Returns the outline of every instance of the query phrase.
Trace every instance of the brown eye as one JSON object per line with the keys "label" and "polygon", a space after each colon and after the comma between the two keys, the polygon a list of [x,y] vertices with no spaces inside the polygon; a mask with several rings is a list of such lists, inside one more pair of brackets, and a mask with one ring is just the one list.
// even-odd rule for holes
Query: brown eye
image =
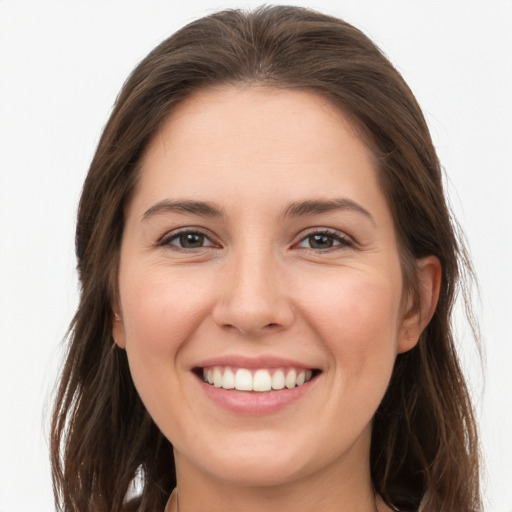
{"label": "brown eye", "polygon": [[307,238],[310,248],[317,249],[324,249],[332,247],[334,245],[334,241],[333,237],[325,234],[314,234],[316,235],[311,235]]}
{"label": "brown eye", "polygon": [[180,247],[185,248],[198,248],[204,245],[205,236],[199,233],[184,233],[179,236],[177,240],[179,243]]}

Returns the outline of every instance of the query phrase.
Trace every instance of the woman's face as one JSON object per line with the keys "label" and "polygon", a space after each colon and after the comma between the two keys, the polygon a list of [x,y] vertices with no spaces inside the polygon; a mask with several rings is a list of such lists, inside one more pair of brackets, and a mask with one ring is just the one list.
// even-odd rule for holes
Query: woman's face
{"label": "woman's face", "polygon": [[376,178],[376,162],[348,119],[324,99],[311,93],[258,87],[232,88],[201,91],[179,105],[154,137],[142,161],[140,181],[127,209],[119,273],[120,319],[114,322],[114,338],[127,352],[134,383],[153,420],[174,445],[178,471],[186,469],[204,477],[247,485],[284,484],[332,469],[350,479],[368,470],[371,420],[386,390],[397,353],[411,348],[402,295],[402,278],[393,218]]}

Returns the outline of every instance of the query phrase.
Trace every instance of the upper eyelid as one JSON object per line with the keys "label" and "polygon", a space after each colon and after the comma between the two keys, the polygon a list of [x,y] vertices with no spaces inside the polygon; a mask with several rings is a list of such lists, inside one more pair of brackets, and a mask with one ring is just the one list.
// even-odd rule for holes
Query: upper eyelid
{"label": "upper eyelid", "polygon": [[162,245],[167,241],[172,240],[182,234],[187,233],[196,233],[200,234],[204,236],[213,243],[220,244],[218,240],[209,230],[202,228],[194,226],[186,226],[174,229],[167,232],[160,237],[157,241],[157,245]]}
{"label": "upper eyelid", "polygon": [[[314,226],[301,230],[294,238],[294,240],[291,245],[294,246],[309,236],[316,234],[324,234],[338,238],[356,245],[357,243],[352,236],[341,230],[324,226]],[[222,245],[217,236],[209,230],[205,228],[197,226],[185,226],[169,230],[157,239],[156,245],[161,245],[165,242],[174,238],[184,233],[199,233],[205,236],[213,243],[220,245]]]}
{"label": "upper eyelid", "polygon": [[353,237],[345,232],[337,229],[325,227],[317,226],[319,227],[314,227],[303,230],[298,234],[296,238],[297,242],[301,241],[309,236],[316,234],[324,234],[345,240],[351,242],[355,244],[356,243]]}
{"label": "upper eyelid", "polygon": [[[313,228],[301,233],[291,245],[289,248],[293,250],[309,252],[316,254],[325,254],[352,249],[360,249],[361,247],[353,237],[342,231],[331,228],[327,228]],[[316,234],[323,234],[334,238],[338,243],[334,244],[330,247],[325,248],[303,247],[299,246],[309,237]]]}

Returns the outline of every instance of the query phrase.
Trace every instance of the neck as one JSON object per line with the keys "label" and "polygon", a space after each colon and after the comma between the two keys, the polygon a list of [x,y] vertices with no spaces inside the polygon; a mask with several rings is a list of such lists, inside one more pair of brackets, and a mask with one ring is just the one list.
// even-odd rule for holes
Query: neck
{"label": "neck", "polygon": [[[166,506],[164,512],[181,512],[177,488],[175,488],[171,494]],[[372,511],[378,512],[382,511],[382,512],[390,510],[382,501],[377,495],[374,495],[374,503],[372,504],[373,508]]]}

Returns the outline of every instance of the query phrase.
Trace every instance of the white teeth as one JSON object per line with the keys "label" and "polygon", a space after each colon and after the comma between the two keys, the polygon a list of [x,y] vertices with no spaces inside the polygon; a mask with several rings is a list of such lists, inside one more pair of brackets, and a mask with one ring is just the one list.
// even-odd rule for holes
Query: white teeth
{"label": "white teeth", "polygon": [[223,377],[222,387],[225,389],[231,389],[235,388],[235,375],[229,368],[225,370]]}
{"label": "white teeth", "polygon": [[213,385],[216,387],[221,387],[222,385],[223,377],[219,367],[215,367],[213,371]]}
{"label": "white teeth", "polygon": [[286,376],[285,381],[285,386],[289,389],[291,389],[295,387],[297,380],[297,374],[295,370],[291,368]]}
{"label": "white teeth", "polygon": [[254,373],[252,388],[255,391],[264,392],[262,391],[267,391],[271,390],[272,386],[272,378],[267,370],[257,370],[255,374]]}
{"label": "white teeth", "polygon": [[237,369],[235,377],[235,388],[238,390],[247,391],[251,391],[253,388],[252,376],[250,371],[246,369]]}
{"label": "white teeth", "polygon": [[264,369],[252,370],[239,368],[234,371],[228,367],[216,366],[203,369],[203,380],[216,387],[226,389],[235,389],[241,391],[246,391],[265,392],[273,390],[291,389],[300,386],[312,379],[313,373],[311,370],[281,369],[271,370]]}
{"label": "white teeth", "polygon": [[272,377],[272,389],[276,390],[280,390],[284,388],[285,386],[285,379],[284,374],[282,370],[278,370],[276,371],[275,371]]}

